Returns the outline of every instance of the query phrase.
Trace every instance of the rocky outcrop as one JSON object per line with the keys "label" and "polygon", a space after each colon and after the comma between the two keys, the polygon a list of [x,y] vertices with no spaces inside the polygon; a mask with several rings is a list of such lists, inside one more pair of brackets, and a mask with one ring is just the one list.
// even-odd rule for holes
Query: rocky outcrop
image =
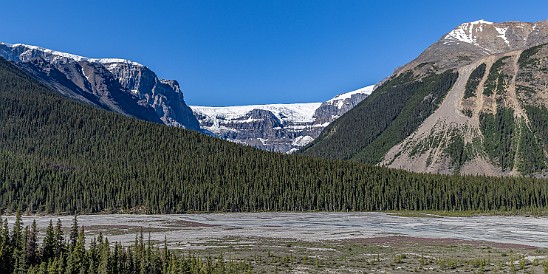
{"label": "rocky outcrop", "polygon": [[105,109],[153,122],[196,130],[199,130],[199,125],[191,110],[186,104],[177,81],[159,79],[155,73],[145,66],[128,60],[108,58],[98,59],[89,58],[28,45],[18,44],[13,45],[0,43],[0,57],[12,62],[45,84],[65,95],[81,101],[95,105]]}
{"label": "rocky outcrop", "polygon": [[291,104],[281,104],[246,106],[216,107],[191,106],[200,124],[201,128],[208,131],[213,135],[230,141],[244,144],[266,150],[286,153],[294,152],[314,140],[327,125],[342,115],[367,97],[373,90],[373,85],[358,90],[340,95],[323,103]]}
{"label": "rocky outcrop", "polygon": [[373,90],[375,86],[368,86],[361,89],[356,90],[352,92],[341,94],[321,104],[314,112],[315,124],[322,124],[329,123],[333,121],[351,109],[367,97]]}

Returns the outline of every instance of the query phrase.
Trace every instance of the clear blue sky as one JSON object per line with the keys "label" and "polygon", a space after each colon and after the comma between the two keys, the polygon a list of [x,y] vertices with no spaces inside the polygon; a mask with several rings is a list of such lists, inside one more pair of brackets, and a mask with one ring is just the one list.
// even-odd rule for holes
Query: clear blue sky
{"label": "clear blue sky", "polygon": [[213,1],[206,0],[184,1],[53,1],[2,1],[0,23],[0,41],[11,43],[26,43],[90,57],[119,57],[133,60],[148,66],[162,78],[175,79],[180,82],[188,104],[221,106],[228,105],[325,101],[337,94],[375,83],[390,75],[395,68],[412,60],[429,45],[461,23],[481,19],[497,22],[514,20],[519,21],[536,21],[548,19],[548,1],[477,1],[429,1],[309,0],[259,0],[243,1],[235,0]]}

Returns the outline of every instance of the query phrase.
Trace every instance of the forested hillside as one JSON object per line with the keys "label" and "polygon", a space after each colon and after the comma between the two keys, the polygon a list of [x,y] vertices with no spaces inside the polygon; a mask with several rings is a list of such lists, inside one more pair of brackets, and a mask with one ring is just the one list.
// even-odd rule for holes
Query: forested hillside
{"label": "forested hillside", "polygon": [[449,70],[441,74],[433,74],[421,79],[417,77],[410,71],[392,78],[383,84],[371,95],[350,111],[324,129],[321,135],[313,142],[303,149],[304,154],[339,159],[351,159],[375,164],[381,161],[388,150],[410,135],[430,115],[435,111],[457,78],[458,73]]}
{"label": "forested hillside", "polygon": [[[543,208],[548,202],[548,185],[545,181],[521,178],[462,177],[418,174],[355,163],[265,152],[209,137],[198,133],[137,120],[67,99],[34,81],[8,62],[0,59],[0,209],[13,212],[19,208],[23,211],[56,213],[127,212],[170,213],[194,211],[330,210],[492,210]],[[450,86],[452,74],[439,75],[438,85]],[[410,114],[417,113],[415,108]]]}

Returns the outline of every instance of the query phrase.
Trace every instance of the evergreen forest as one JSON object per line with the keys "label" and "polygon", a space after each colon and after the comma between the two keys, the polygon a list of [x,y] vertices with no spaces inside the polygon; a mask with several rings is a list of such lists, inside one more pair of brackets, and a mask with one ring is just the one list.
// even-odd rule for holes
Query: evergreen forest
{"label": "evergreen forest", "polygon": [[[10,213],[17,212],[67,214],[81,213],[172,213],[226,211],[311,211],[442,210],[452,211],[469,210],[512,210],[545,208],[548,201],[548,185],[546,181],[528,178],[500,178],[419,174],[353,162],[267,152],[231,143],[195,132],[156,124],[109,112],[65,98],[27,75],[8,62],[0,59],[0,209]],[[457,76],[449,72],[437,76],[425,86],[415,87],[420,92],[425,93],[437,85],[447,91]],[[423,117],[432,111],[438,99],[433,99],[434,105],[423,105],[421,101],[405,112],[415,117]],[[401,124],[408,131],[415,127],[419,121],[406,121],[402,116]],[[441,98],[444,94],[437,94],[434,98]]]}
{"label": "evergreen forest", "polygon": [[392,77],[376,89],[369,97],[325,128],[319,137],[301,150],[303,154],[328,158],[351,160],[374,164],[379,163],[390,148],[399,143],[419,127],[422,122],[436,110],[458,77],[458,72],[448,70],[440,74],[431,73],[421,78],[410,71]]}
{"label": "evergreen forest", "polygon": [[0,273],[114,273],[243,273],[250,272],[251,264],[244,262],[229,261],[222,258],[200,258],[192,256],[178,255],[169,250],[165,241],[161,248],[150,241],[144,239],[142,230],[136,237],[134,244],[126,247],[118,243],[110,244],[108,239],[100,234],[87,242],[83,227],[78,225],[76,215],[70,229],[69,235],[64,235],[62,223],[58,220],[55,226],[51,220],[41,243],[38,239],[38,233],[35,220],[31,226],[24,226],[19,212],[11,229],[9,228],[7,218],[0,227]]}

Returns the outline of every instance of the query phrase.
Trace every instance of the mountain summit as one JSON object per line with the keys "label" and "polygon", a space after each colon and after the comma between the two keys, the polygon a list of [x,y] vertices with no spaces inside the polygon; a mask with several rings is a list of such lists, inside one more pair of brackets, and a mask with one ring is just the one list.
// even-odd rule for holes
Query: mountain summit
{"label": "mountain summit", "polygon": [[531,23],[527,22],[510,22],[496,23],[483,20],[479,20],[473,22],[463,23],[445,35],[438,41],[429,47],[414,60],[397,71],[398,73],[421,66],[421,69],[444,70],[457,67],[468,64],[480,57],[507,52],[514,50],[523,49],[542,44],[548,42],[548,21],[543,21]]}

